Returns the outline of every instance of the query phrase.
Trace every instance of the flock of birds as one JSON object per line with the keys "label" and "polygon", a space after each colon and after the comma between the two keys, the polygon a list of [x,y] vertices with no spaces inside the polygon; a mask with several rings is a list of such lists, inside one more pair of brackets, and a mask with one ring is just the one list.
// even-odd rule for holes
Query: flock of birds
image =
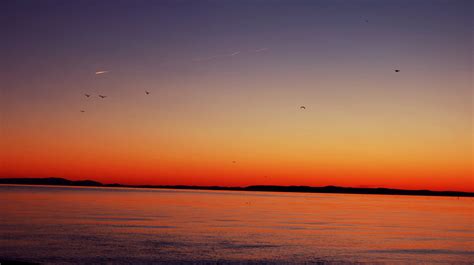
{"label": "flock of birds", "polygon": [[[105,74],[111,72],[109,71],[97,71],[96,70],[95,75],[100,75]],[[108,96],[99,94],[98,97],[102,99],[104,99]],[[87,98],[89,98],[93,95],[85,93],[84,96]],[[148,95],[150,95],[150,91],[146,90],[145,89],[145,94]],[[80,110],[81,113],[85,113],[85,110]]]}
{"label": "flock of birds", "polygon": [[[235,52],[229,54],[213,56],[208,58],[199,58],[192,60],[195,61],[202,61],[215,59],[219,57],[224,57],[235,56],[241,53],[239,50]],[[105,70],[95,71],[95,75],[101,75],[109,73],[111,71]],[[252,51],[257,53],[261,52],[264,52],[268,50],[268,48],[262,48]],[[102,98],[100,99],[104,99],[108,96],[104,95],[100,95],[99,93],[98,97]],[[306,106],[302,105],[301,107],[300,105],[300,110],[306,110]],[[145,95],[150,95],[150,91],[145,90]],[[398,69],[394,69],[394,72],[398,73],[402,70]],[[89,98],[92,96],[89,94],[85,94],[84,93],[85,97]],[[369,23],[369,19],[365,19],[365,23]],[[86,110],[81,110],[82,113],[86,112],[84,111]],[[236,161],[232,161],[232,163],[236,163]]]}
{"label": "flock of birds", "polygon": [[[109,73],[111,71],[96,71],[95,74],[98,75]],[[108,96],[99,94],[98,97],[102,98],[100,99],[104,99]],[[85,93],[84,96],[88,98],[89,98],[93,95]],[[301,105],[300,108],[302,110],[306,110],[306,106]],[[144,90],[146,91],[144,91],[146,95],[150,95],[150,91]],[[400,72],[400,69],[395,69],[393,70],[397,73]],[[86,111],[84,110],[80,110],[81,113],[83,113]],[[232,162],[235,163],[235,161]],[[368,22],[367,20],[366,22]]]}
{"label": "flock of birds", "polygon": [[[211,60],[220,57],[225,57],[238,55],[242,52],[238,51],[230,54],[223,55],[210,57],[208,58],[202,58],[194,59],[194,61],[200,61]],[[95,75],[100,75],[107,74],[111,71],[105,70],[95,71]],[[255,50],[252,52],[262,52],[267,51],[267,48],[263,48]],[[307,110],[306,106],[302,105],[298,108],[301,110]],[[100,99],[104,99],[108,96],[99,94],[98,97],[102,98]],[[85,93],[84,96],[87,98],[89,98],[93,95]],[[146,95],[150,95],[150,91],[146,90],[144,91]],[[394,69],[394,72],[398,73],[402,70],[398,69]],[[85,110],[80,110],[81,114],[85,112]],[[234,159],[232,162],[234,165],[236,162]],[[366,18],[365,22],[367,23],[369,22]],[[246,204],[250,204],[250,202],[246,202]]]}
{"label": "flock of birds", "polygon": [[[107,97],[108,96],[100,95],[100,94],[97,96],[103,99]],[[89,94],[83,94],[88,98],[92,96]]]}

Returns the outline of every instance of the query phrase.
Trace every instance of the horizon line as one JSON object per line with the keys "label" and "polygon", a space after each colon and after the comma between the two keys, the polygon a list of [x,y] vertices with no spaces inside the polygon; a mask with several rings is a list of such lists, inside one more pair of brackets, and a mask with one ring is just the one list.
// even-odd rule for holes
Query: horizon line
{"label": "horizon line", "polygon": [[104,183],[97,181],[87,179],[81,180],[71,180],[64,178],[57,177],[27,178],[19,177],[21,178],[0,178],[0,185],[10,184],[17,185],[32,185],[65,186],[105,187],[130,188],[152,188],[175,189],[187,189],[241,191],[256,191],[279,192],[323,193],[358,194],[398,195],[431,196],[446,196],[469,197],[474,197],[474,192],[466,191],[462,191],[446,190],[438,191],[426,189],[406,189],[379,187],[351,187],[330,185],[322,186],[292,185],[261,185],[261,184],[245,186],[230,186],[208,185],[162,185],[144,184],[134,185],[115,183]]}

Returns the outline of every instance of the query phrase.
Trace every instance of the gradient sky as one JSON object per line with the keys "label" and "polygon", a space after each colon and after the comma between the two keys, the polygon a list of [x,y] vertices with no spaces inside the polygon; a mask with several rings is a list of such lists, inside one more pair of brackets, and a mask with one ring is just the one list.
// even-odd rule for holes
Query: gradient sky
{"label": "gradient sky", "polygon": [[[472,113],[473,1],[379,1],[262,1],[86,1],[37,1],[0,1],[0,177],[63,177],[71,179],[92,179],[107,183],[215,185],[243,186],[256,184],[372,187],[379,186],[396,188],[474,191]],[[95,75],[99,70],[109,70],[107,74]],[[99,94],[107,95],[106,99],[97,98]]]}

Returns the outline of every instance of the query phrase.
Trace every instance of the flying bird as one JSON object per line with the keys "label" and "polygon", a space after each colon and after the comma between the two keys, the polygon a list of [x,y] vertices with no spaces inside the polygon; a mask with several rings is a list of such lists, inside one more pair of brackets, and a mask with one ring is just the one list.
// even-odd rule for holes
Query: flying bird
{"label": "flying bird", "polygon": [[400,70],[398,69],[393,70],[396,72],[400,72]]}
{"label": "flying bird", "polygon": [[150,92],[145,90],[145,92],[148,96],[150,93]]}
{"label": "flying bird", "polygon": [[80,110],[81,113],[84,113],[86,111],[84,110]]}
{"label": "flying bird", "polygon": [[83,94],[88,98],[92,95],[89,94]]}
{"label": "flying bird", "polygon": [[99,95],[99,97],[103,99],[107,97],[103,95]]}
{"label": "flying bird", "polygon": [[105,70],[101,71],[97,71],[96,70],[95,75],[99,75],[108,73],[110,71],[106,71]]}
{"label": "flying bird", "polygon": [[304,106],[300,106],[300,109],[306,109],[306,107]]}

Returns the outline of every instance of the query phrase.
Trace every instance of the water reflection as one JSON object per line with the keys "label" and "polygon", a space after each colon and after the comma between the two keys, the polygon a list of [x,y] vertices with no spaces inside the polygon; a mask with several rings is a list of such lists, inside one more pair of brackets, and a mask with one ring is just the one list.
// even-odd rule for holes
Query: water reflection
{"label": "water reflection", "polygon": [[237,263],[257,263],[262,262],[271,264],[298,263],[443,263],[470,264],[474,261],[473,226],[473,198],[428,197],[412,196],[273,193],[257,192],[159,190],[143,189],[57,187],[31,186],[0,186],[0,258],[45,263]]}

